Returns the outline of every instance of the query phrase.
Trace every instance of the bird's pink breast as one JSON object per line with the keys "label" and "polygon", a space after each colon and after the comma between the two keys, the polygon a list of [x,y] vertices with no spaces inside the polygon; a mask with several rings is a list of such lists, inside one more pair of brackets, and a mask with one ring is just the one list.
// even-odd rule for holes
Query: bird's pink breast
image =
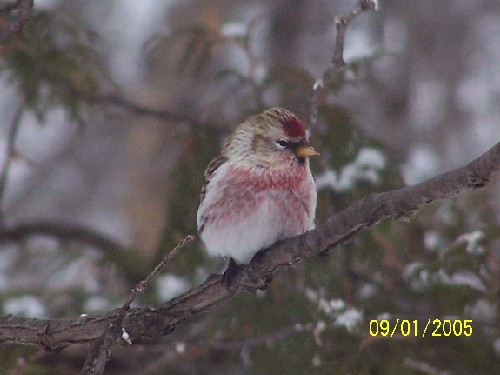
{"label": "bird's pink breast", "polygon": [[311,200],[311,190],[312,178],[308,178],[309,173],[305,166],[298,165],[287,172],[253,169],[231,168],[227,171],[226,179],[218,181],[219,186],[211,186],[221,193],[217,198],[217,203],[212,207],[210,220],[230,225],[233,220],[243,220],[247,217],[253,215],[261,204],[270,204],[274,210],[273,214],[283,225],[279,237],[289,237],[303,232],[309,229],[312,213]]}
{"label": "bird's pink breast", "polygon": [[254,254],[280,240],[300,234],[312,228],[316,205],[316,187],[307,164],[291,164],[283,171],[273,171],[263,168],[250,168],[243,166],[226,164],[217,171],[208,185],[206,196],[198,211],[198,227],[208,253],[214,256],[230,257],[239,263],[248,263]]}

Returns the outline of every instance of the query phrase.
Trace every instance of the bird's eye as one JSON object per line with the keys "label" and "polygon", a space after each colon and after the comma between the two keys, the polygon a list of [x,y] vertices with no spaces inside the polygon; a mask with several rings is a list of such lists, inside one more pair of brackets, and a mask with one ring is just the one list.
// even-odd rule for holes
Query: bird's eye
{"label": "bird's eye", "polygon": [[287,147],[288,144],[287,141],[286,141],[282,139],[278,139],[276,142],[276,143],[279,147],[283,149]]}

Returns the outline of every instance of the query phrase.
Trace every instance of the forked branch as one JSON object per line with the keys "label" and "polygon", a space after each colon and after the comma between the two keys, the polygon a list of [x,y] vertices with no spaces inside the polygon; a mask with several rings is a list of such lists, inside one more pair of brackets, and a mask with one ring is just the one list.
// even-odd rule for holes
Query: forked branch
{"label": "forked branch", "polygon": [[321,95],[324,91],[325,87],[332,78],[338,73],[343,70],[346,64],[344,60],[344,49],[346,32],[349,26],[356,17],[362,13],[368,11],[374,11],[378,9],[378,0],[358,0],[356,4],[348,15],[335,17],[336,31],[336,36],[333,56],[328,67],[324,72],[321,78],[318,78],[315,82],[312,89],[309,116],[309,125],[310,129],[316,128],[318,119],[318,109]]}

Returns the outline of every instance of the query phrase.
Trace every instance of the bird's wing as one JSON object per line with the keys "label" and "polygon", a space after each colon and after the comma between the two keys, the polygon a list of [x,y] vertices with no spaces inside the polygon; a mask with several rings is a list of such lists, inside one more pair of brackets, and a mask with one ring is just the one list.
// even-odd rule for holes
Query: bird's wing
{"label": "bird's wing", "polygon": [[228,160],[228,157],[227,157],[223,155],[219,155],[211,160],[204,172],[204,183],[201,190],[200,199],[200,206],[202,202],[203,203],[206,193],[207,187],[213,176],[216,170]]}

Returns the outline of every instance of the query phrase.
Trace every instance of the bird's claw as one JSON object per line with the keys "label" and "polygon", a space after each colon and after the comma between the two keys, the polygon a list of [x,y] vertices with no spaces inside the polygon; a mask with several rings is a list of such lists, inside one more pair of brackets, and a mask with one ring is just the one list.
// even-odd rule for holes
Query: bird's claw
{"label": "bird's claw", "polygon": [[240,265],[235,262],[231,257],[228,264],[222,276],[222,283],[229,291],[234,283],[237,283],[242,286],[251,291],[264,290],[269,286],[270,280],[251,270],[251,268],[247,268],[244,273],[240,273],[241,269],[246,265]]}
{"label": "bird's claw", "polygon": [[231,284],[233,284],[240,269],[241,269],[242,265],[238,265],[234,260],[233,258],[230,258],[229,262],[223,274],[222,279],[222,283],[228,290],[231,288]]}

